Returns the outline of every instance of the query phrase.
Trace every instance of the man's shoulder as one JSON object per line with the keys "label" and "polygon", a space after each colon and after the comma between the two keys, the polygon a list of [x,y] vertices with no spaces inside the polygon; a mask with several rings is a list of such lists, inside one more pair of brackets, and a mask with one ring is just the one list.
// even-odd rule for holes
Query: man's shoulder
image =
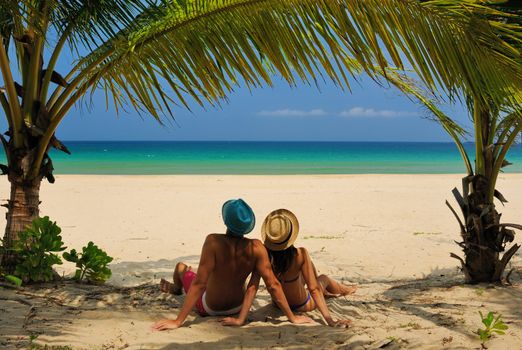
{"label": "man's shoulder", "polygon": [[211,233],[207,235],[206,240],[214,240],[219,239],[220,236],[223,236],[223,234],[215,233]]}
{"label": "man's shoulder", "polygon": [[212,243],[217,241],[220,238],[216,237],[219,235],[217,234],[212,233],[207,235],[204,241],[204,245],[208,245]]}
{"label": "man's shoulder", "polygon": [[254,238],[253,239],[249,239],[255,248],[259,248],[261,247],[265,248],[264,247],[263,243],[258,239]]}
{"label": "man's shoulder", "polygon": [[258,239],[251,239],[252,247],[253,247],[253,251],[256,256],[263,256],[267,254],[266,248],[262,242]]}
{"label": "man's shoulder", "polygon": [[[216,242],[228,242],[226,235],[227,234],[219,233],[212,233],[207,235],[205,242],[209,243]],[[264,247],[263,243],[258,239],[252,238],[243,237],[240,241],[242,241],[252,245],[257,248],[258,247]]]}

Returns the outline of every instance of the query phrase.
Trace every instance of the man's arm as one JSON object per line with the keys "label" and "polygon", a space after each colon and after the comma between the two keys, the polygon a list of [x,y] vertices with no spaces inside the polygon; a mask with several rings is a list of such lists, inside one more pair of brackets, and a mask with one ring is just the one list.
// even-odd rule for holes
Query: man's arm
{"label": "man's arm", "polygon": [[305,316],[298,316],[294,315],[290,308],[279,281],[278,281],[273,272],[266,249],[260,241],[254,239],[254,254],[256,258],[256,270],[263,280],[273,300],[284,314],[288,317],[289,321],[293,323],[309,323],[313,321]]}
{"label": "man's arm", "polygon": [[206,289],[208,279],[215,266],[215,254],[213,240],[212,236],[208,235],[202,249],[200,261],[197,272],[197,276],[190,286],[186,296],[181,310],[176,319],[176,320],[165,319],[157,322],[151,327],[155,330],[175,329],[180,327],[198,300]]}
{"label": "man's arm", "polygon": [[258,289],[260,280],[260,276],[255,270],[252,274],[245,293],[243,302],[241,310],[239,315],[237,318],[231,317],[222,318],[221,323],[226,326],[240,326],[244,325],[250,309],[252,305],[253,301]]}

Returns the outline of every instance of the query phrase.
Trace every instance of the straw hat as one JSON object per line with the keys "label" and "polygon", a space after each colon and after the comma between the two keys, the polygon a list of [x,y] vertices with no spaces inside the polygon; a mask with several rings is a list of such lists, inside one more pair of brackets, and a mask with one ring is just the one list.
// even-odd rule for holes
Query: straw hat
{"label": "straw hat", "polygon": [[271,212],[265,219],[261,228],[261,233],[264,244],[268,249],[276,251],[284,250],[292,246],[296,239],[299,231],[299,224],[295,215],[287,209],[279,209]]}

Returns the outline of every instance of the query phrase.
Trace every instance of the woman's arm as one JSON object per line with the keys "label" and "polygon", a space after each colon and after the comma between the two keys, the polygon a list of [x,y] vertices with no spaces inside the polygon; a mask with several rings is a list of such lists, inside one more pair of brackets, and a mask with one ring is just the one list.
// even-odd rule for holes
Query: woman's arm
{"label": "woman's arm", "polygon": [[200,261],[197,272],[197,276],[190,286],[180,312],[175,320],[167,319],[156,322],[152,327],[153,330],[158,330],[175,329],[180,327],[205,290],[210,273],[214,270],[215,262],[215,256],[213,246],[213,237],[208,236],[203,246]]}
{"label": "woman's arm", "polygon": [[272,299],[283,313],[288,317],[289,321],[296,324],[307,323],[312,323],[313,321],[306,316],[299,315],[295,315],[291,310],[280,283],[274,275],[266,249],[260,241],[254,239],[254,252],[256,256],[256,270],[264,281],[268,291],[271,295]]}
{"label": "woman's arm", "polygon": [[322,290],[319,286],[316,276],[315,268],[307,251],[305,248],[299,248],[300,253],[303,255],[303,264],[301,270],[307,286],[310,293],[315,302],[316,305],[319,310],[324,318],[326,322],[329,326],[343,325],[347,325],[351,322],[347,320],[339,321],[334,321],[329,312]]}
{"label": "woman's arm", "polygon": [[255,270],[252,274],[245,293],[243,302],[241,310],[239,315],[237,318],[231,317],[222,318],[221,323],[226,326],[240,326],[244,325],[256,294],[259,286],[260,280],[260,276]]}

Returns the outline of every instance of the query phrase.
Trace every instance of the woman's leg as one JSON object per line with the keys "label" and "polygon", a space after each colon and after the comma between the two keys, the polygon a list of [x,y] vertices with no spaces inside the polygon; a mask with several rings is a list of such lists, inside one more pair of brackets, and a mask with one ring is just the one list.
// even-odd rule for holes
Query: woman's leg
{"label": "woman's leg", "polygon": [[318,275],[317,280],[320,286],[325,297],[334,297],[343,296],[355,293],[356,289],[356,286],[348,286],[338,282],[326,275],[323,274],[319,276]]}

